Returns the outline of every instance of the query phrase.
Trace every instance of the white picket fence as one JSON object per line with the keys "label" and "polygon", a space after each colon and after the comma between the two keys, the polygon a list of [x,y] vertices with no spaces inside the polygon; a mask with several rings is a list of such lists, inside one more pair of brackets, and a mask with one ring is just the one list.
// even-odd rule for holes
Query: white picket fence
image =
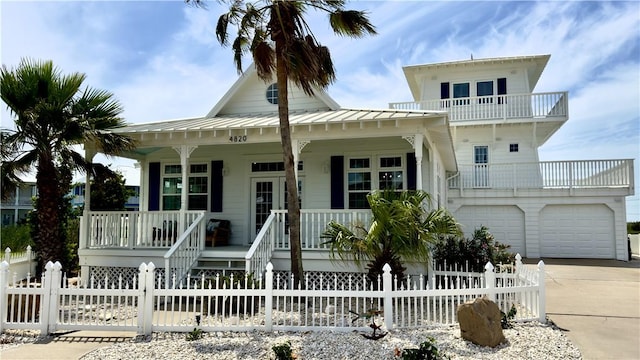
{"label": "white picket fence", "polygon": [[[140,265],[138,275],[129,283],[120,278],[92,279],[89,284],[74,284],[62,274],[60,263],[48,263],[40,283],[31,278],[25,281],[11,280],[8,262],[0,263],[0,308],[1,312],[0,331],[8,329],[34,329],[46,333],[62,330],[102,330],[135,331],[140,334],[150,334],[154,331],[188,332],[197,327],[205,331],[245,331],[249,330],[280,331],[333,330],[339,331],[369,330],[370,320],[356,319],[355,313],[361,314],[378,310],[382,314],[374,319],[388,330],[414,328],[432,324],[456,324],[456,307],[483,295],[496,302],[505,314],[513,305],[518,309],[515,321],[545,320],[544,262],[539,262],[537,268],[523,265],[518,257],[514,272],[494,272],[493,264],[487,263],[485,273],[433,273],[430,278],[423,276],[408,277],[404,282],[394,281],[388,265],[376,283],[371,283],[364,274],[306,273],[304,288],[294,288],[291,277],[274,273],[270,263],[264,278],[253,279],[249,276],[237,278],[223,276],[190,278],[180,283],[174,281],[170,288],[161,287],[164,281],[152,263]],[[429,283],[441,285],[430,288]]]}

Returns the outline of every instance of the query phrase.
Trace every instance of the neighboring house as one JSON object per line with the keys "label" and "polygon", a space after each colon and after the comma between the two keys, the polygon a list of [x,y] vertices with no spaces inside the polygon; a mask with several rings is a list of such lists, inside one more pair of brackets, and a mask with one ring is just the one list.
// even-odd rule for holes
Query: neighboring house
{"label": "neighboring house", "polygon": [[[375,189],[422,189],[432,194],[433,206],[449,207],[469,235],[476,226],[487,225],[498,241],[512,245],[513,249],[528,257],[593,257],[626,259],[625,196],[633,194],[633,160],[539,162],[537,149],[569,118],[567,92],[536,94],[532,92],[550,56],[546,55],[474,60],[404,67],[415,102],[393,103],[386,109],[343,109],[322,90],[312,97],[290,86],[290,119],[302,212],[301,235],[305,270],[346,270],[354,268],[331,262],[320,235],[331,218],[344,223],[368,222],[366,194]],[[125,213],[85,212],[79,253],[84,275],[103,272],[114,266],[137,268],[141,261],[151,261],[168,272],[183,276],[194,267],[216,266],[241,267],[249,271],[263,271],[267,261],[273,262],[276,269],[289,270],[289,257],[284,178],[277,109],[277,86],[259,80],[253,68],[243,75],[205,117],[131,125],[116,131],[136,139],[137,150],[125,156],[139,161],[141,170],[140,211]],[[210,241],[214,227],[222,222],[209,219],[229,220],[231,235],[220,248],[217,240]]]}
{"label": "neighboring house", "polygon": [[[134,194],[128,198],[125,204],[125,209],[128,211],[139,211],[139,201],[140,187],[136,185],[126,185],[124,186]],[[84,206],[85,187],[85,183],[77,183],[72,186],[71,194],[73,197],[71,201],[74,208]]]}
{"label": "neighboring house", "polygon": [[33,202],[32,200],[37,194],[36,182],[24,182],[16,189],[15,193],[5,200],[2,200],[1,205],[1,215],[2,213],[1,225],[6,226],[13,225],[21,221],[25,221],[28,213],[33,210]]}

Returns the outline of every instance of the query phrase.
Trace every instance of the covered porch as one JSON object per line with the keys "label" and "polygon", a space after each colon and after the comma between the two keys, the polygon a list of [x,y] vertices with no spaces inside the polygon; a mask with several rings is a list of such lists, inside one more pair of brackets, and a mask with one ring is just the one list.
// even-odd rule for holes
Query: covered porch
{"label": "covered porch", "polygon": [[[141,258],[155,263],[157,267],[163,269],[165,285],[169,286],[174,277],[179,280],[186,276],[203,259],[210,261],[228,262],[227,268],[246,271],[248,273],[261,274],[272,259],[274,252],[282,251],[286,253],[290,250],[289,237],[289,229],[286,210],[272,210],[259,232],[244,245],[235,244],[219,246],[211,239],[212,233],[207,227],[207,219],[204,212],[186,211],[132,211],[87,212],[83,217],[81,223],[81,241],[79,251],[84,281],[89,281],[90,267],[109,267],[134,268],[139,264]],[[333,220],[351,226],[369,224],[372,213],[368,210],[347,210],[301,209],[301,242],[303,252],[320,254],[323,259],[328,259],[327,246],[321,236],[329,222]],[[237,262],[242,262],[242,269],[237,268]]]}

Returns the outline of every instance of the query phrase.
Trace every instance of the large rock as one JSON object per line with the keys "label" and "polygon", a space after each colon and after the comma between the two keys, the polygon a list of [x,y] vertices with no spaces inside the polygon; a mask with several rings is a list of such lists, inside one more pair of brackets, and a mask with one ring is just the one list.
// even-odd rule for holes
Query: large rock
{"label": "large rock", "polygon": [[495,347],[506,340],[503,334],[501,324],[501,314],[497,304],[485,297],[475,299],[474,301],[465,303],[458,306],[457,311],[457,316],[460,327],[462,339],[463,338],[481,346]]}

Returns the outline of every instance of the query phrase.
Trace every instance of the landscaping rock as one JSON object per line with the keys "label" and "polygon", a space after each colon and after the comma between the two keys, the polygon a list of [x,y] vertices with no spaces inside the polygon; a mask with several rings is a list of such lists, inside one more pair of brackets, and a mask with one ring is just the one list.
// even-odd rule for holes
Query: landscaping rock
{"label": "landscaping rock", "polygon": [[477,345],[484,346],[494,347],[505,341],[501,325],[501,315],[500,310],[494,302],[485,297],[475,299],[474,301],[465,303],[458,306],[457,311],[457,316],[460,328],[462,338],[470,341]]}

